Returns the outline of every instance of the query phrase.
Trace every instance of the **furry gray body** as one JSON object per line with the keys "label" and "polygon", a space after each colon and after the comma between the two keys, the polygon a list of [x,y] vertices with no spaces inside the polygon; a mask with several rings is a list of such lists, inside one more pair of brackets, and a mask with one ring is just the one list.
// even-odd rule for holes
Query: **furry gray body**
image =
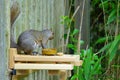
{"label": "furry gray body", "polygon": [[35,50],[35,49],[39,47],[46,48],[46,45],[48,41],[49,40],[53,39],[53,32],[47,29],[42,31],[34,30],[28,30],[24,32],[19,36],[17,46],[18,44],[18,49],[19,53],[21,51],[23,51],[27,54],[31,53],[30,54]]}

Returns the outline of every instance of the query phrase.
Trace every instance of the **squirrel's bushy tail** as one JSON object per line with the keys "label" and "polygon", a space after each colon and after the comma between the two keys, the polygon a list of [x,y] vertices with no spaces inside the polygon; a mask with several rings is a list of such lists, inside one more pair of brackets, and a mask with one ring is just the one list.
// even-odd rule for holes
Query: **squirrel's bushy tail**
{"label": "squirrel's bushy tail", "polygon": [[11,25],[10,32],[10,48],[17,48],[17,44],[14,38],[14,26],[13,25],[15,22],[20,13],[20,7],[18,3],[17,2],[13,2],[13,3],[10,10],[10,25],[11,23],[10,27]]}

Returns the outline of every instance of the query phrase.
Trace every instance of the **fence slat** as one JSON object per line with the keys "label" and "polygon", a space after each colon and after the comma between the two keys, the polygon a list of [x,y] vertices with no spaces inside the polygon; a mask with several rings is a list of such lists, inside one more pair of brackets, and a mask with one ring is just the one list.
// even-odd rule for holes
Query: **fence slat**
{"label": "fence slat", "polygon": [[10,44],[10,16],[9,18],[10,14],[10,0],[0,0],[0,80],[9,80],[8,64],[8,56]]}

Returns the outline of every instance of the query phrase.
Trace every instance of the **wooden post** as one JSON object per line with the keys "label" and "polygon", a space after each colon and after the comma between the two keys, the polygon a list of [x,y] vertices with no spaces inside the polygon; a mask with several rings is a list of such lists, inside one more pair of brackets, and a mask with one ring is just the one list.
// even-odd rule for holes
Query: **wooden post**
{"label": "wooden post", "polygon": [[60,80],[66,80],[67,78],[67,71],[65,70],[60,70]]}
{"label": "wooden post", "polygon": [[9,80],[9,76],[8,63],[9,48],[10,46],[10,0],[0,0],[0,80]]}
{"label": "wooden post", "polygon": [[16,78],[19,78],[15,75],[13,75],[12,80],[19,80]]}
{"label": "wooden post", "polygon": [[12,69],[14,68],[14,63],[15,65],[14,61],[14,57],[17,53],[17,52],[16,48],[10,48],[9,52],[10,50],[9,55],[9,68]]}

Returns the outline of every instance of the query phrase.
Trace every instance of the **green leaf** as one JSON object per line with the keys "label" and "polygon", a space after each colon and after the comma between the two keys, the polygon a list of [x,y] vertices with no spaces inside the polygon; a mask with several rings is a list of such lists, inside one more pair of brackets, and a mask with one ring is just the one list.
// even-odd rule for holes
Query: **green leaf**
{"label": "green leaf", "polygon": [[99,39],[95,42],[95,45],[101,43],[105,42],[106,40],[110,40],[114,38],[113,36],[106,36],[108,37],[103,37]]}
{"label": "green leaf", "polygon": [[73,36],[79,32],[79,30],[78,29],[74,29],[73,33],[72,34]]}
{"label": "green leaf", "polygon": [[84,43],[84,41],[82,40],[80,40],[80,45],[83,45]]}
{"label": "green leaf", "polygon": [[98,60],[99,59],[97,55],[95,53],[93,56],[94,60]]}
{"label": "green leaf", "polygon": [[[93,70],[91,71],[92,73],[92,75],[99,74],[101,67],[101,63],[100,65],[101,60],[105,57],[104,56],[100,58],[97,60],[97,63],[96,61],[94,67],[93,65]],[[97,55],[96,54],[96,56],[97,56]]]}
{"label": "green leaf", "polygon": [[109,24],[115,20],[116,18],[116,9],[114,9],[114,11],[113,9],[108,17],[107,25],[108,24]]}
{"label": "green leaf", "polygon": [[86,58],[84,58],[83,66],[84,70],[85,80],[89,80],[89,79],[91,75],[90,72],[91,74],[91,63],[92,57],[92,53],[91,49],[88,49],[86,54]]}
{"label": "green leaf", "polygon": [[85,80],[83,76],[83,68],[79,68],[79,73],[78,80]]}
{"label": "green leaf", "polygon": [[61,24],[63,24],[67,26],[69,29],[70,25],[70,24],[72,20],[67,16],[62,16],[61,19]]}
{"label": "green leaf", "polygon": [[100,3],[99,6],[101,8],[103,8],[103,5],[106,9],[108,6],[108,0],[105,1]]}
{"label": "green leaf", "polygon": [[112,43],[107,53],[108,55],[109,53],[109,63],[112,61],[115,56],[116,52],[117,52],[120,40],[120,35],[116,36],[114,41]]}
{"label": "green leaf", "polygon": [[67,47],[75,51],[76,51],[77,48],[72,44],[68,44]]}
{"label": "green leaf", "polygon": [[75,43],[79,41],[75,38],[71,38],[71,41]]}
{"label": "green leaf", "polygon": [[105,37],[98,39],[95,43],[95,45],[101,43],[105,42],[106,41],[106,37]]}
{"label": "green leaf", "polygon": [[92,2],[92,6],[95,7],[95,5],[99,3],[101,1],[99,0],[92,0],[94,1],[90,1]]}
{"label": "green leaf", "polygon": [[74,48],[74,45],[72,44],[68,44],[67,47],[70,48]]}
{"label": "green leaf", "polygon": [[73,75],[71,79],[69,80],[76,80],[78,77],[78,75]]}
{"label": "green leaf", "polygon": [[112,42],[109,43],[99,50],[97,53],[100,53],[105,51],[109,49],[112,44]]}

